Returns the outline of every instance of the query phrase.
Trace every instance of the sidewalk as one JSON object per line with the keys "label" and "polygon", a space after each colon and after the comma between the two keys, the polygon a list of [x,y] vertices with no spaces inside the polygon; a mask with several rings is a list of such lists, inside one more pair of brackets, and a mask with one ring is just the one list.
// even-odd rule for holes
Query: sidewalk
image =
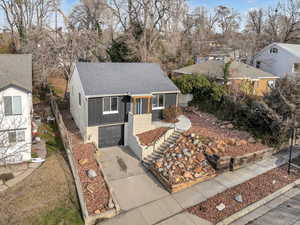
{"label": "sidewalk", "polygon": [[[127,187],[126,192],[119,192],[115,188],[117,200],[123,204],[120,204],[123,211],[120,215],[112,219],[99,223],[105,225],[118,225],[122,224],[139,225],[172,225],[210,225],[211,223],[200,218],[192,215],[184,211],[184,210],[201,202],[227,189],[237,185],[281,165],[285,164],[288,160],[290,152],[286,151],[256,163],[249,166],[233,172],[226,172],[206,182],[200,183],[180,192],[172,194],[166,192],[160,193],[157,199],[155,199],[149,202],[141,202],[140,198],[141,194],[135,194],[142,192],[146,195],[152,191],[145,189],[140,190],[135,186]],[[117,180],[119,189],[123,189],[127,184],[128,180],[124,178]],[[122,199],[125,194],[127,199],[130,199],[129,206]],[[298,152],[295,152],[294,157],[300,156],[300,148],[297,148]],[[133,206],[131,202],[137,202],[140,203]],[[106,173],[108,168],[104,168],[104,173]],[[116,182],[116,180],[112,180],[111,182]],[[137,195],[139,199],[135,199]],[[147,172],[146,175],[150,175]]]}

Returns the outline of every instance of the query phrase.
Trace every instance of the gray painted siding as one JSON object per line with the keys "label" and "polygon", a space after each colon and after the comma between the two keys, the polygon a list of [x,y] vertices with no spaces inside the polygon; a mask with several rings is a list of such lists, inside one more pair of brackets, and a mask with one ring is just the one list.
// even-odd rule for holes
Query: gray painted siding
{"label": "gray painted siding", "polygon": [[[177,93],[174,93],[170,94],[165,94],[165,107],[167,108],[173,105],[176,105],[177,101]],[[158,121],[163,119],[163,110],[153,110],[152,113],[152,120],[154,121]]]}
{"label": "gray painted siding", "polygon": [[118,106],[118,113],[116,114],[108,114],[104,115],[103,112],[103,98],[92,98],[88,99],[88,126],[96,126],[110,124],[119,123],[123,123],[128,121],[128,113],[130,109],[130,97],[128,96],[119,96],[118,101],[119,99]]}
{"label": "gray painted siding", "polygon": [[165,104],[166,108],[172,106],[172,105],[176,105],[177,95],[176,93],[172,94],[166,94],[165,97]]}

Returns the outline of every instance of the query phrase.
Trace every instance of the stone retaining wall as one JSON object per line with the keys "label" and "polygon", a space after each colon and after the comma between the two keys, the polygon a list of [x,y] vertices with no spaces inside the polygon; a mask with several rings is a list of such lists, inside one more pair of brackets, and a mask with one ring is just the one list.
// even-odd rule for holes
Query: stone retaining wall
{"label": "stone retaining wall", "polygon": [[52,111],[55,117],[57,123],[64,147],[66,151],[69,163],[74,179],[81,210],[83,218],[85,222],[85,225],[90,225],[95,224],[95,222],[99,219],[110,218],[117,215],[119,213],[120,209],[120,208],[116,200],[113,196],[111,187],[109,187],[110,197],[111,195],[115,208],[101,213],[101,214],[96,215],[92,216],[93,215],[89,215],[86,204],[84,194],[82,189],[81,182],[79,177],[78,172],[73,155],[72,151],[72,147],[71,140],[69,136],[68,131],[65,125],[60,112],[57,104],[52,94],[51,93],[51,98],[50,100]]}
{"label": "stone retaining wall", "polygon": [[251,153],[241,156],[233,156],[235,157],[230,156],[226,156],[220,157],[216,155],[206,155],[207,159],[213,167],[213,168],[219,172],[232,171],[242,168],[248,165],[249,164],[259,161],[272,155],[280,151],[279,149],[273,148],[268,148],[263,150]]}

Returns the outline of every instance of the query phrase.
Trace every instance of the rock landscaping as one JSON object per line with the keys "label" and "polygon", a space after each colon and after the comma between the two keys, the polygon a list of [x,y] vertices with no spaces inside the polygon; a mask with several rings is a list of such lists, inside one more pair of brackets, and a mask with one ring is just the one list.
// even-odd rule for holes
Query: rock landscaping
{"label": "rock landscaping", "polygon": [[195,215],[205,219],[215,224],[232,215],[244,208],[255,202],[260,200],[300,178],[300,169],[293,169],[290,175],[288,175],[287,170],[287,164],[278,168],[273,169],[248,181],[227,190],[210,198],[203,202],[186,210]]}
{"label": "rock landscaping", "polygon": [[233,125],[229,122],[225,121],[220,121],[215,117],[213,115],[197,111],[198,112],[189,112],[185,115],[190,119],[192,123],[192,127],[189,131],[208,138],[213,142],[210,147],[210,150],[207,151],[208,154],[215,154],[219,156],[241,156],[250,153],[259,151],[268,148],[268,146],[262,144],[259,140],[255,140],[248,132],[242,131],[235,129]]}
{"label": "rock landscaping", "polygon": [[[262,159],[273,154],[276,150],[265,145],[254,139],[248,132],[236,130],[230,122],[224,121],[220,122],[213,116],[209,114],[197,112],[186,112],[186,116],[192,121],[192,127],[181,135],[179,139],[164,152],[161,158],[154,160],[150,169],[153,173],[166,188],[169,192],[175,192],[216,176],[216,171],[221,172],[229,170],[234,170],[242,167],[248,164]],[[159,127],[155,132],[152,131],[144,133],[141,138],[146,139],[150,134],[162,132]],[[238,196],[238,200],[242,201],[242,196]]]}
{"label": "rock landscaping", "polygon": [[205,143],[200,136],[197,136],[193,133],[187,133],[182,134],[181,136],[174,145],[170,146],[169,150],[166,150],[162,158],[160,158],[154,162],[150,169],[157,177],[166,188],[169,192],[176,192],[182,189],[190,186],[196,183],[206,180],[215,176],[216,174],[214,169],[210,165],[206,159],[204,154],[205,150]]}
{"label": "rock landscaping", "polygon": [[96,149],[93,144],[83,144],[82,140],[79,134],[79,131],[71,117],[70,113],[67,111],[62,111],[64,122],[68,130],[69,134],[71,138],[72,148],[73,155],[78,172],[88,213],[91,215],[98,215],[110,209],[110,195],[109,190],[105,181],[101,170],[95,158]]}
{"label": "rock landscaping", "polygon": [[234,128],[233,124],[227,121],[219,121],[213,115],[197,111],[195,112],[187,112],[186,115],[192,122],[192,127],[189,131],[202,136],[209,140],[209,143],[205,151],[206,154],[209,161],[216,170],[222,172],[222,171],[233,170],[243,167],[248,164],[262,159],[275,153],[279,150],[267,146],[263,144],[258,140],[256,140],[247,132],[238,130]]}

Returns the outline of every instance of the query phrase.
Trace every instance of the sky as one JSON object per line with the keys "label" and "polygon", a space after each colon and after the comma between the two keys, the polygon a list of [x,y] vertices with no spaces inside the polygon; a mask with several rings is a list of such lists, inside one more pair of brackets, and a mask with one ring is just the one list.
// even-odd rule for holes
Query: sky
{"label": "sky", "polygon": [[[199,6],[205,6],[211,8],[213,8],[219,5],[224,5],[229,7],[234,8],[243,13],[247,12],[249,9],[254,8],[265,8],[270,5],[274,5],[277,0],[187,0],[191,8],[193,8]],[[68,11],[80,0],[63,0],[63,6],[66,11]]]}
{"label": "sky", "polygon": [[217,6],[222,5],[238,10],[241,13],[246,13],[249,9],[254,8],[265,8],[271,5],[273,5],[278,1],[274,0],[188,0],[190,7],[205,6],[209,8],[213,8]]}
{"label": "sky", "polygon": [[[233,8],[237,10],[241,13],[242,16],[246,15],[247,11],[252,8],[266,8],[271,5],[275,5],[277,1],[278,0],[187,0],[190,7],[194,8],[198,6],[204,6],[208,8],[213,8],[220,5],[224,5],[228,7]],[[78,0],[62,0],[62,4],[63,10],[67,15],[75,5],[80,1]],[[4,19],[5,19],[3,14],[0,10],[0,27],[5,24],[4,23]]]}

